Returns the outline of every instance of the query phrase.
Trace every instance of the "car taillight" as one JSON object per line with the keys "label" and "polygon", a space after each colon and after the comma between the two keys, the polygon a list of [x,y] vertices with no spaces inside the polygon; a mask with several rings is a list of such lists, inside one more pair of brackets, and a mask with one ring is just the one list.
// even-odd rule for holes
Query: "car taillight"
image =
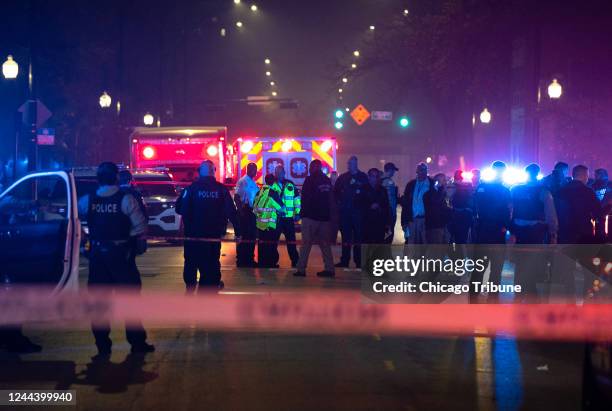
{"label": "car taillight", "polygon": [[245,154],[251,151],[253,147],[253,142],[251,141],[245,141],[245,142],[241,144],[240,151]]}
{"label": "car taillight", "polygon": [[331,140],[327,140],[323,142],[320,147],[323,152],[327,152],[331,149],[333,144]]}
{"label": "car taillight", "polygon": [[154,147],[148,146],[144,148],[142,152],[143,156],[147,159],[150,159],[154,157],[155,153]]}
{"label": "car taillight", "polygon": [[207,149],[207,154],[212,157],[216,156],[218,153],[218,148],[214,145],[209,145]]}

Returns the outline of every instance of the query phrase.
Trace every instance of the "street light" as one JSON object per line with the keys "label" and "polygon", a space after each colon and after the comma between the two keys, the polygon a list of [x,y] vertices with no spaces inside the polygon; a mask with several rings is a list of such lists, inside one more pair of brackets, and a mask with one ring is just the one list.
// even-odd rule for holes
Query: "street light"
{"label": "street light", "polygon": [[338,90],[338,93],[342,93],[343,91],[342,87],[341,89],[340,87]]}
{"label": "street light", "polygon": [[269,77],[272,75],[270,71],[266,71],[265,75]]}
{"label": "street light", "polygon": [[234,4],[238,5],[239,4],[241,3],[241,0],[234,0]]}
{"label": "street light", "polygon": [[258,8],[254,3],[250,8],[252,12],[256,12],[258,9]]}
{"label": "street light", "polygon": [[14,79],[16,78],[18,74],[19,68],[18,64],[14,61],[12,55],[8,55],[7,60],[3,63],[2,67],[2,71],[3,75],[6,79]]}
{"label": "street light", "polygon": [[154,121],[154,117],[152,114],[148,113],[146,113],[143,118],[143,121],[144,125],[149,126],[151,126],[152,125]]}
{"label": "street light", "polygon": [[276,83],[273,81],[271,81],[270,84],[271,86],[275,86]]}
{"label": "street light", "polygon": [[375,30],[375,26],[374,25],[370,25],[369,28],[372,32],[373,31]]}
{"label": "street light", "polygon": [[409,15],[409,11],[408,9],[404,9],[403,12],[404,16],[408,16]]}
{"label": "street light", "polygon": [[105,90],[99,98],[99,104],[101,108],[109,108],[112,102],[112,101],[111,97]]}
{"label": "street light", "polygon": [[343,79],[342,77],[342,82],[346,84],[347,82],[348,84],[348,78],[344,77]]}
{"label": "street light", "polygon": [[243,27],[243,23],[241,21],[237,21],[236,24],[236,25],[238,28],[242,28]]}
{"label": "street light", "polygon": [[353,53],[353,54],[355,57],[359,57],[360,56],[360,52],[359,50],[355,50]]}
{"label": "street light", "polygon": [[276,97],[277,96],[277,92],[275,91],[274,91],[270,94],[272,94],[272,96]]}
{"label": "street light", "polygon": [[358,66],[354,63],[352,63],[351,66],[352,69],[356,69],[357,67]]}
{"label": "street light", "polygon": [[487,108],[484,108],[479,117],[481,122],[484,124],[486,124],[490,123],[491,119],[491,114],[488,110]]}
{"label": "street light", "polygon": [[265,64],[267,65],[271,64],[271,60],[268,58],[267,57],[264,61]]}
{"label": "street light", "polygon": [[548,87],[548,94],[551,99],[557,99],[561,97],[562,93],[562,87],[560,83],[559,84],[556,78],[552,80],[552,81]]}

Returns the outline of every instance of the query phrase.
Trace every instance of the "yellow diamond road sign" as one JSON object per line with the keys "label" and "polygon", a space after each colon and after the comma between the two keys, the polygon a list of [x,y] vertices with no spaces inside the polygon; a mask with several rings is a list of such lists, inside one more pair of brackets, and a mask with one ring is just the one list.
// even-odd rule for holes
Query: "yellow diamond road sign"
{"label": "yellow diamond road sign", "polygon": [[351,112],[351,116],[356,123],[360,126],[366,121],[367,121],[370,116],[370,114],[368,110],[361,104],[360,104]]}

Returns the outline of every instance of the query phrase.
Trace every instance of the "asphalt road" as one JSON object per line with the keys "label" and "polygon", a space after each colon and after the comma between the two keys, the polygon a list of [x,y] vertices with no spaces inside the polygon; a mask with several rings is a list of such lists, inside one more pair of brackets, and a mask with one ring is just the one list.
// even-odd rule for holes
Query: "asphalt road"
{"label": "asphalt road", "polygon": [[[217,332],[193,327],[181,329],[148,329],[149,340],[157,346],[157,352],[140,358],[129,355],[129,347],[120,328],[115,326],[113,333],[114,347],[110,364],[94,364],[90,358],[96,351],[88,329],[55,330],[25,329],[31,338],[45,347],[42,353],[18,356],[0,352],[0,389],[75,389],[77,394],[76,408],[80,410],[272,410],[519,410],[580,410],[584,345],[480,337],[468,338],[448,337],[367,335],[361,336],[290,335],[256,332]],[[313,274],[322,268],[318,250],[313,250],[308,278],[293,278],[290,269],[235,269],[234,245],[224,243],[222,263],[226,292],[263,292],[301,289],[306,290],[329,288],[358,289],[360,285],[359,273],[354,270],[339,270],[335,279],[320,279]],[[157,245],[139,260],[145,288],[182,291],[182,248]],[[281,250],[281,267],[289,267],[286,252]],[[84,265],[81,274],[85,280],[88,271]]]}

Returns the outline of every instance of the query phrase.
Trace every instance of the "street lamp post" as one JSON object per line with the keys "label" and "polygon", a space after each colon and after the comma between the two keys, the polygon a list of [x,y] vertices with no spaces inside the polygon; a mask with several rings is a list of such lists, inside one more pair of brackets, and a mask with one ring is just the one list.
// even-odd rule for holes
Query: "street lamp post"
{"label": "street lamp post", "polygon": [[554,78],[548,87],[547,91],[550,98],[553,99],[559,99],[561,96],[563,91],[561,85],[556,78]]}

